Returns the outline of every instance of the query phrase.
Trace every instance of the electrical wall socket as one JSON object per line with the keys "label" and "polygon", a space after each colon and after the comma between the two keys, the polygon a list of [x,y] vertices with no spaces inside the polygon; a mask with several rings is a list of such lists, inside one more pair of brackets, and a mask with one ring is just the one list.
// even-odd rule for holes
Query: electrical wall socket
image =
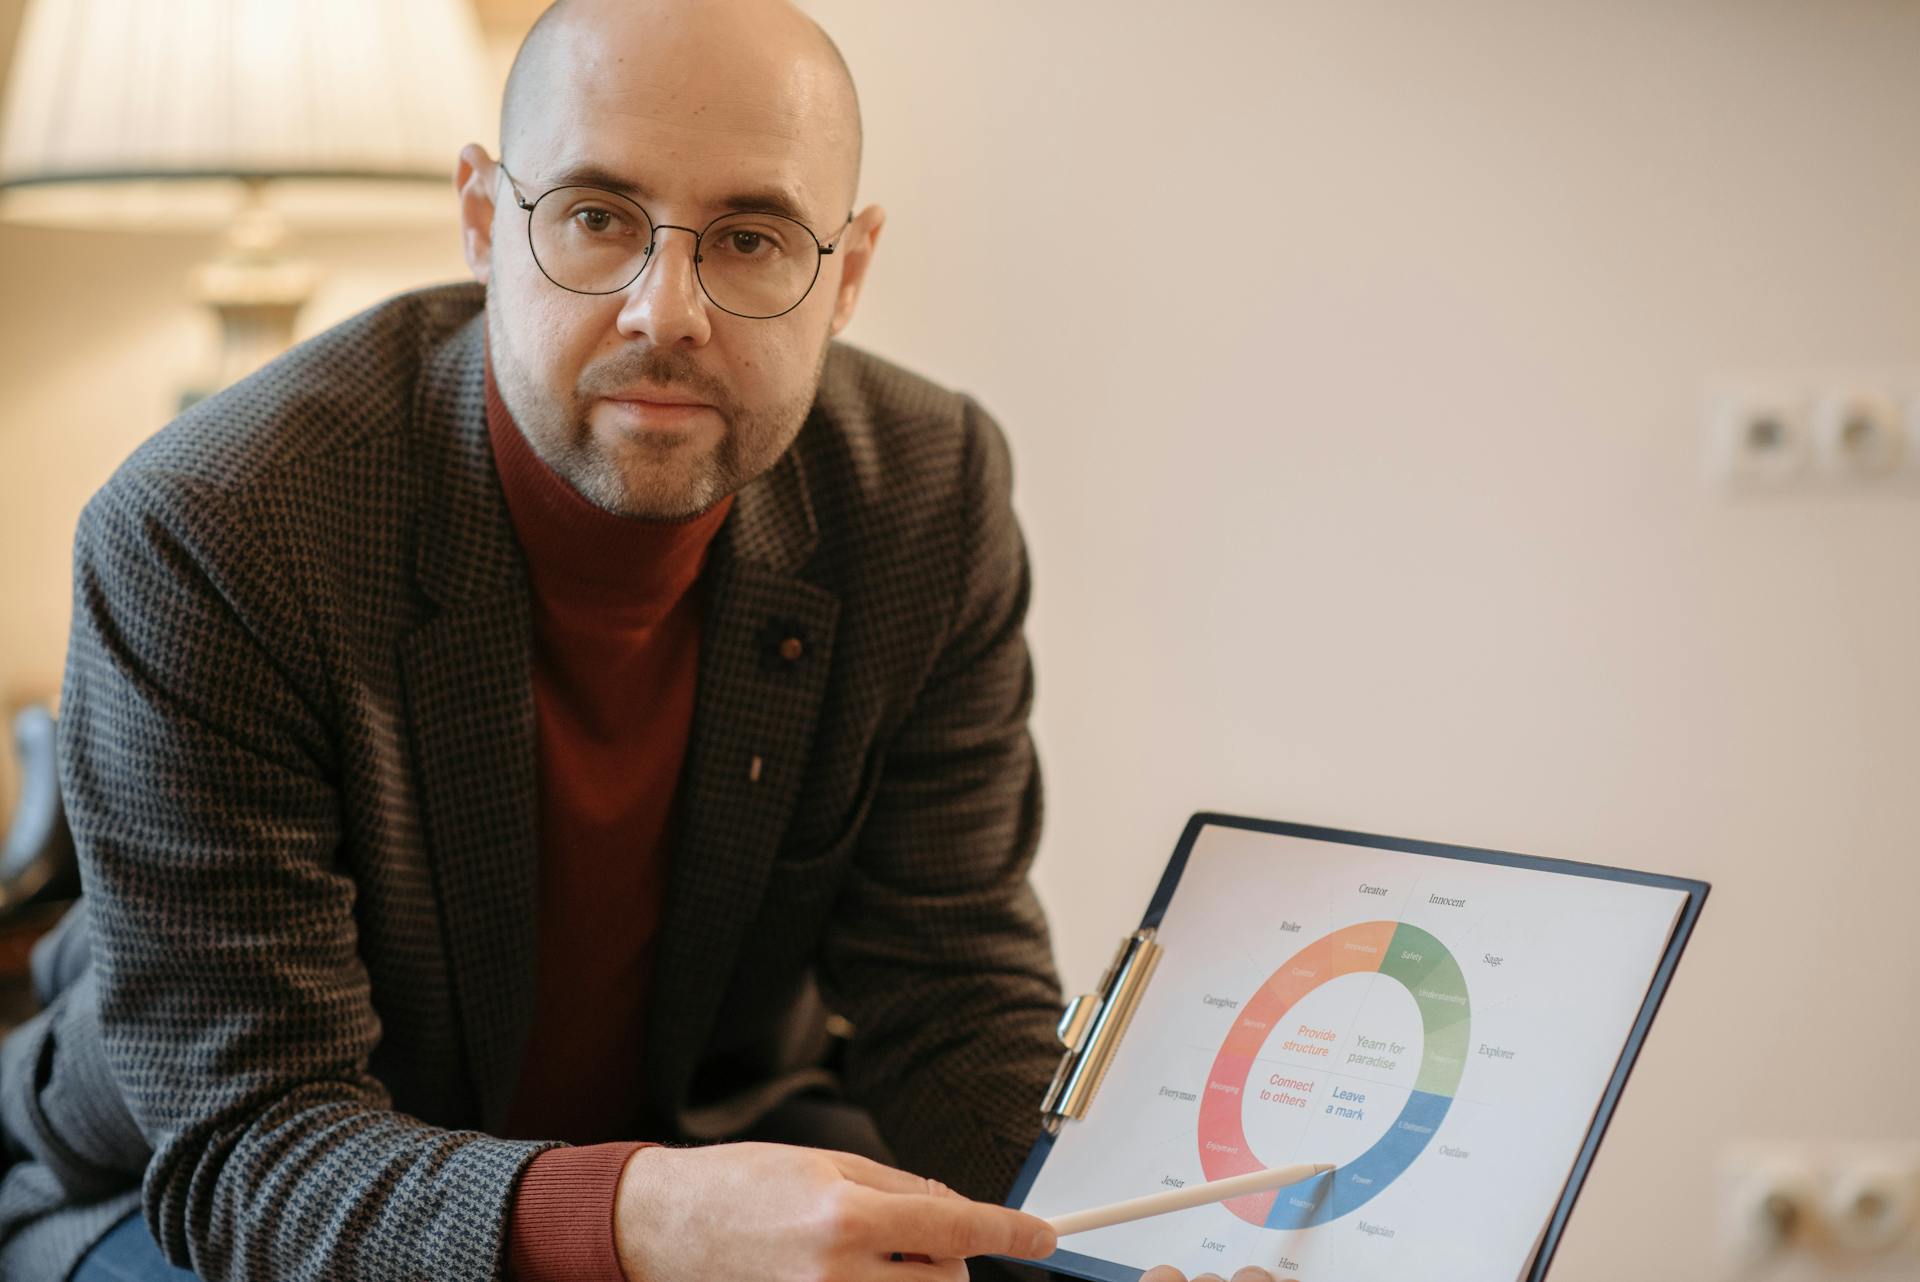
{"label": "electrical wall socket", "polygon": [[[1870,1156],[1862,1157],[1836,1172],[1827,1187],[1823,1218],[1829,1241],[1841,1250],[1858,1255],[1877,1255],[1894,1251],[1902,1242],[1916,1237],[1916,1204],[1920,1199],[1920,1161],[1899,1162]],[[1920,1265],[1920,1251],[1912,1255]]]}
{"label": "electrical wall socket", "polygon": [[1719,1201],[1719,1237],[1725,1264],[1737,1276],[1806,1247],[1816,1231],[1817,1184],[1812,1168],[1794,1154],[1743,1154],[1723,1163]]}
{"label": "electrical wall socket", "polygon": [[1721,1165],[1719,1185],[1719,1242],[1723,1277],[1730,1279],[1766,1278],[1773,1282],[1825,1279],[1870,1282],[1920,1278],[1920,1148],[1783,1146],[1776,1148],[1747,1148],[1727,1154]]}
{"label": "electrical wall socket", "polygon": [[1808,416],[1806,402],[1791,395],[1755,390],[1725,390],[1710,394],[1708,413],[1708,463],[1710,475],[1737,486],[1778,486],[1791,481],[1806,469],[1808,453]]}
{"label": "electrical wall socket", "polygon": [[1899,404],[1889,395],[1871,391],[1835,391],[1821,395],[1812,408],[1812,437],[1816,461],[1828,475],[1841,478],[1863,478],[1893,473],[1906,451],[1905,426]]}
{"label": "electrical wall socket", "polygon": [[1705,398],[1705,459],[1710,480],[1730,490],[1769,492],[1875,485],[1920,493],[1920,372],[1867,374],[1857,372],[1725,379],[1710,387]]}

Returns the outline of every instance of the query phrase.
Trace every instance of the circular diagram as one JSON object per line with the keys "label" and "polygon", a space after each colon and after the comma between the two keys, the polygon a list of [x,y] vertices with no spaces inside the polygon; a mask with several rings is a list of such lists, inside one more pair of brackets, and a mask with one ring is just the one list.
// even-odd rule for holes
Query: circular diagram
{"label": "circular diagram", "polygon": [[1423,1023],[1419,1073],[1405,1106],[1379,1139],[1356,1159],[1318,1177],[1269,1192],[1227,1200],[1222,1204],[1245,1222],[1271,1229],[1298,1229],[1329,1222],[1359,1208],[1403,1173],[1428,1144],[1447,1112],[1459,1084],[1467,1055],[1470,1009],[1463,972],[1446,948],[1429,932],[1401,921],[1372,921],[1341,928],[1308,945],[1282,964],[1242,1007],[1211,1068],[1198,1123],[1199,1158],[1207,1181],[1263,1170],[1272,1165],[1253,1154],[1242,1124],[1244,1093],[1259,1051],[1296,1002],[1322,984],[1349,974],[1377,972],[1402,984],[1416,1003]]}

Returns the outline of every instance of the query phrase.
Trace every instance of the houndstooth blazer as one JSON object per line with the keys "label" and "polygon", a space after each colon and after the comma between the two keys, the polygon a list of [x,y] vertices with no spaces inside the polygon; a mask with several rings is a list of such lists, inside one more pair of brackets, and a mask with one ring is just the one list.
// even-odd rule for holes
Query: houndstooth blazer
{"label": "houndstooth blazer", "polygon": [[[54,1012],[8,1042],[1,1114],[19,1159],[0,1187],[0,1274],[55,1278],[135,1195],[167,1256],[208,1279],[494,1279],[515,1179],[542,1144],[499,1139],[531,1019],[537,843],[529,587],[486,444],[480,288],[466,284],[407,294],[335,327],[186,414],[135,452],[86,508],[76,538],[73,630],[60,719],[64,793],[83,864],[95,970]],[[740,494],[711,551],[697,697],[647,1039],[646,1095],[657,1138],[710,1134],[721,1094],[750,1087],[777,1066],[779,1037],[810,983],[855,1027],[845,1064],[847,1093],[870,1107],[902,1164],[982,1198],[1003,1196],[1036,1132],[1060,1002],[1044,922],[1026,878],[1041,812],[1027,717],[1033,687],[1022,625],[1029,584],[1003,438],[974,402],[836,344],[810,418],[783,460]]]}

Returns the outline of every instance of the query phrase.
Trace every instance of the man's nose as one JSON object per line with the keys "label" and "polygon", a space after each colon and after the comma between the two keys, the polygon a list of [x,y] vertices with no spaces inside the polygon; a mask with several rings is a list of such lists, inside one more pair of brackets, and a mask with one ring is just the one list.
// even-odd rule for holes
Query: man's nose
{"label": "man's nose", "polygon": [[668,347],[684,341],[699,347],[708,341],[711,331],[705,296],[698,280],[695,258],[697,235],[692,229],[664,225],[656,227],[648,262],[634,282],[626,290],[617,323],[624,337],[646,336],[655,346]]}

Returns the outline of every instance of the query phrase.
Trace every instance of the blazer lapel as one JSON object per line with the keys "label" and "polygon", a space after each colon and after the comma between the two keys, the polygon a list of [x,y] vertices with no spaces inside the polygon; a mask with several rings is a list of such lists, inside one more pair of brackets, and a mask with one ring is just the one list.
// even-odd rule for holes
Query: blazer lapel
{"label": "blazer lapel", "polygon": [[680,796],[681,825],[669,877],[648,1031],[648,1089],[658,1119],[671,1123],[685,1101],[690,1077],[730,978],[742,929],[756,910],[804,774],[830,665],[838,601],[833,594],[795,577],[819,539],[799,457],[792,450],[769,473],[741,491],[710,555],[695,712]]}
{"label": "blazer lapel", "polygon": [[482,313],[440,347],[423,376],[418,410],[419,466],[424,483],[415,564],[418,583],[439,609],[400,646],[414,765],[465,1051],[483,1129],[497,1134],[504,1127],[531,1026],[536,958],[534,899],[537,892],[537,797],[535,724],[531,677],[531,608],[523,564],[493,466],[485,419]]}

